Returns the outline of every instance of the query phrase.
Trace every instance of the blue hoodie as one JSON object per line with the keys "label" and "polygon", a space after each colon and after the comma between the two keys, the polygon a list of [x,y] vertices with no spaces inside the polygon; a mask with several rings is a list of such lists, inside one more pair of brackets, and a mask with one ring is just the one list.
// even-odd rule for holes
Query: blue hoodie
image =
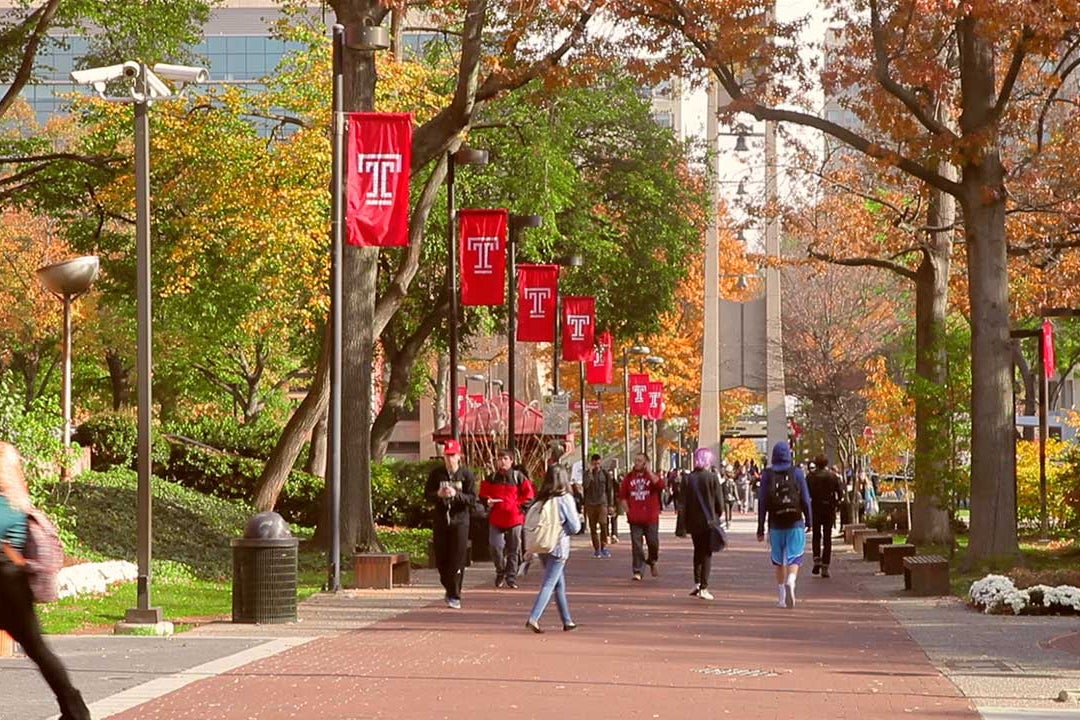
{"label": "blue hoodie", "polygon": [[799,520],[794,527],[804,527],[812,524],[811,504],[810,495],[805,474],[801,468],[793,467],[793,462],[791,449],[788,441],[782,441],[775,444],[772,451],[772,463],[762,472],[758,495],[758,522],[757,531],[759,535],[764,533],[767,510],[766,504],[773,473],[786,471],[791,472],[799,487],[804,520]]}

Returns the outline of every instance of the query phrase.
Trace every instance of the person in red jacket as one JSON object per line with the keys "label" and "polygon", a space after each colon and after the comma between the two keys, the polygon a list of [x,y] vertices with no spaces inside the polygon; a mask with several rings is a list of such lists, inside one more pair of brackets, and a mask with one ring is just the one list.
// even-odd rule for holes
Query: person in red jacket
{"label": "person in red jacket", "polygon": [[524,508],[534,499],[535,491],[531,481],[520,472],[513,469],[513,454],[508,450],[501,450],[496,459],[496,470],[481,483],[479,493],[480,501],[489,509],[489,544],[496,572],[495,587],[518,588],[516,580],[521,550],[522,526],[524,522]]}
{"label": "person in red jacket", "polygon": [[[661,494],[664,488],[663,479],[649,471],[647,454],[640,453],[635,457],[634,466],[623,478],[619,493],[620,503],[627,517],[630,528],[632,548],[632,579],[638,581],[642,580],[643,565],[649,565],[652,576],[658,576],[657,564],[659,547],[659,518],[661,507]],[[642,544],[643,536],[648,549],[647,559]]]}

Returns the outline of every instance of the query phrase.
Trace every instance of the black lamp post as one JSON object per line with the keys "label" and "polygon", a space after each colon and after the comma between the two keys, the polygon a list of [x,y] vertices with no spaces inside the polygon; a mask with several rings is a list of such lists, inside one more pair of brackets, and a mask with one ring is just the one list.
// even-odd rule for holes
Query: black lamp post
{"label": "black lamp post", "polygon": [[[647,448],[646,437],[646,425],[644,416],[640,416],[640,434],[641,452],[645,453]],[[664,358],[653,355],[644,358],[643,363],[648,365],[652,368],[658,367],[664,364]],[[653,452],[652,463],[658,462],[655,456],[655,445],[656,421],[653,419]]]}
{"label": "black lamp post", "polygon": [[[447,168],[446,183],[447,187],[448,259],[447,281],[449,300],[449,340],[450,368],[456,368],[458,364],[458,353],[459,307],[457,269],[457,237],[455,195],[455,168],[457,164],[482,166],[488,163],[488,151],[463,147],[454,152],[447,152]],[[450,402],[450,419],[451,435],[454,440],[459,439],[459,422],[456,402]],[[456,383],[452,394],[456,396]]]}
{"label": "black lamp post", "polygon": [[536,228],[542,226],[542,216],[534,214],[513,214],[509,217],[508,258],[507,266],[508,278],[507,311],[508,387],[507,447],[513,453],[516,449],[516,358],[517,292],[516,269],[516,254],[521,232],[525,228]]}
{"label": "black lamp post", "polygon": [[[561,344],[561,294],[558,282],[555,293],[555,328],[553,348],[553,380],[552,384],[553,390],[553,396],[558,396],[560,392],[559,383],[559,375]],[[577,253],[559,259],[556,264],[562,267],[579,267],[583,265],[583,257]]]}
{"label": "black lamp post", "polygon": [[624,350],[623,355],[623,366],[624,370],[623,381],[624,431],[624,472],[627,472],[631,466],[630,459],[630,447],[629,394],[630,390],[629,385],[629,355],[648,356],[652,350],[647,346],[633,346]]}

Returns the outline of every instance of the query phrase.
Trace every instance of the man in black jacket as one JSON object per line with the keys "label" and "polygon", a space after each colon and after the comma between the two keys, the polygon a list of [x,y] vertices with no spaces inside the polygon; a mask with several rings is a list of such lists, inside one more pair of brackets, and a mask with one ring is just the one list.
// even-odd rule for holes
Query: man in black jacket
{"label": "man in black jacket", "polygon": [[441,582],[446,592],[445,599],[447,606],[452,609],[461,609],[461,592],[464,569],[466,563],[471,511],[477,500],[475,477],[469,468],[462,466],[459,441],[450,439],[443,444],[444,466],[433,470],[425,484],[425,497],[433,507],[433,540],[435,559]]}
{"label": "man in black jacket", "polygon": [[809,475],[807,480],[811,498],[813,522],[812,546],[814,562],[812,573],[826,578],[830,577],[829,567],[831,558],[832,531],[836,513],[844,494],[840,477],[830,470],[828,459],[822,455],[814,459],[815,468]]}
{"label": "man in black jacket", "polygon": [[693,563],[694,587],[689,595],[712,601],[713,596],[708,589],[712,552],[712,525],[718,522],[723,513],[720,479],[711,469],[713,454],[709,448],[698,448],[694,454],[694,471],[687,476],[682,487],[682,512],[686,530],[691,536],[693,543]]}
{"label": "man in black jacket", "polygon": [[615,503],[615,483],[610,473],[601,466],[601,455],[593,454],[590,460],[590,467],[583,472],[582,483],[585,515],[589,529],[595,558],[608,558],[612,556],[607,548],[609,516],[614,513]]}

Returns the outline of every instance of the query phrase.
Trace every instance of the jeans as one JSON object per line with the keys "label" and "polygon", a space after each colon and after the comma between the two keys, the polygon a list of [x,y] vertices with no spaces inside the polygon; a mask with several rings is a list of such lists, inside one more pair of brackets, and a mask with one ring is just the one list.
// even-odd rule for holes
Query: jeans
{"label": "jeans", "polygon": [[594,551],[599,551],[605,548],[608,542],[608,530],[607,526],[608,522],[607,509],[607,505],[594,505],[590,504],[585,506],[585,514],[591,537],[591,540]]}
{"label": "jeans", "polygon": [[830,512],[820,512],[816,509],[813,510],[812,541],[813,556],[815,565],[829,566],[831,559],[832,531],[834,520],[834,514]]}
{"label": "jeans", "polygon": [[[641,573],[645,564],[652,565],[658,560],[659,542],[658,523],[646,524],[630,523],[630,529],[632,548],[632,569],[634,573]],[[642,544],[643,536],[648,550],[647,559]]]}
{"label": "jeans", "polygon": [[33,605],[32,595],[23,569],[15,565],[0,554],[0,628],[10,634],[13,639],[20,644],[27,657],[34,661],[57,699],[61,713],[60,720],[90,720],[90,714],[80,694],[72,684],[68,674],[60,660],[45,643]]}
{"label": "jeans", "polygon": [[544,574],[539,592],[535,600],[529,616],[531,621],[537,624],[551,599],[553,592],[560,616],[564,625],[572,623],[566,592],[565,573],[566,558],[557,558],[548,553],[541,553],[539,556],[544,568]]}
{"label": "jeans", "polygon": [[707,589],[711,568],[711,559],[712,555],[711,544],[711,533],[708,528],[691,534],[693,545],[693,566],[694,582],[701,589]]}
{"label": "jeans", "polygon": [[515,581],[520,557],[520,545],[522,525],[517,525],[508,529],[501,529],[494,526],[489,526],[489,543],[491,554],[495,567],[497,579],[502,578],[509,582]]}
{"label": "jeans", "polygon": [[460,599],[464,570],[466,564],[469,536],[469,523],[447,526],[436,526],[433,531],[433,541],[436,566],[448,599]]}

